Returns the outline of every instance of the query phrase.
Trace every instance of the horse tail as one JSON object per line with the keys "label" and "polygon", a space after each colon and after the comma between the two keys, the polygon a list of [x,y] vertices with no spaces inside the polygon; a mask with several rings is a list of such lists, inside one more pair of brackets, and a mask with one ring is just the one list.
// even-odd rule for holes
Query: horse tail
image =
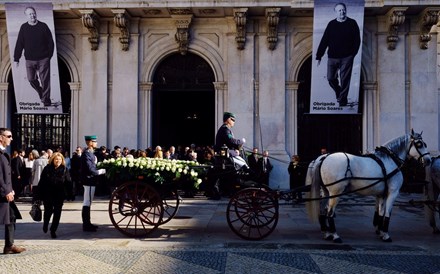
{"label": "horse tail", "polygon": [[319,217],[320,209],[320,190],[322,182],[321,174],[320,173],[320,169],[322,162],[326,157],[321,157],[312,162],[309,166],[306,177],[306,185],[310,185],[310,191],[306,198],[311,199],[306,202],[306,207],[309,219],[313,222],[317,222]]}

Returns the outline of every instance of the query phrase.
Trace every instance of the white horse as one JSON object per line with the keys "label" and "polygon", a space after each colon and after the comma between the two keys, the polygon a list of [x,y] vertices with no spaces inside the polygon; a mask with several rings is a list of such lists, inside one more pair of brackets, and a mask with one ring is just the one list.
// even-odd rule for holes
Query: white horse
{"label": "white horse", "polygon": [[426,166],[425,171],[425,180],[429,183],[425,187],[425,194],[427,199],[427,203],[425,203],[425,213],[429,220],[429,223],[433,230],[433,234],[440,234],[440,230],[436,224],[435,211],[440,212],[438,205],[437,207],[437,202],[439,197],[440,191],[440,156],[432,158],[431,165]]}
{"label": "white horse", "polygon": [[324,226],[320,219],[321,229],[327,230],[334,242],[341,243],[341,239],[337,233],[334,220],[335,210],[339,200],[339,196],[355,192],[359,194],[376,196],[376,202],[378,210],[379,220],[377,228],[383,241],[392,242],[391,238],[388,233],[389,222],[392,208],[403,182],[403,176],[400,170],[405,161],[411,158],[421,160],[424,165],[429,164],[431,160],[429,153],[420,133],[415,133],[411,130],[411,133],[394,139],[377,148],[374,154],[357,156],[342,152],[322,155],[315,160],[307,175],[306,183],[311,185],[309,200],[306,204],[309,216],[313,220],[318,219],[319,213],[323,208],[323,199],[325,204],[327,222]]}

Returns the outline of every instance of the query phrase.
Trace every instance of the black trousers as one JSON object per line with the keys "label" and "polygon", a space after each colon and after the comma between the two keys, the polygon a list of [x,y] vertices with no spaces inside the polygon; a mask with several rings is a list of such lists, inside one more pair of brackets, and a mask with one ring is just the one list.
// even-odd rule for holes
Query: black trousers
{"label": "black trousers", "polygon": [[62,202],[48,201],[43,201],[44,209],[44,217],[43,215],[44,226],[48,226],[50,219],[53,215],[52,223],[50,228],[50,232],[51,231],[55,232],[57,230],[60,221],[63,204]]}
{"label": "black trousers", "polygon": [[15,224],[16,218],[15,213],[11,206],[9,206],[10,214],[10,224],[6,225],[5,226],[5,246],[8,247],[12,246],[14,243],[15,228]]}

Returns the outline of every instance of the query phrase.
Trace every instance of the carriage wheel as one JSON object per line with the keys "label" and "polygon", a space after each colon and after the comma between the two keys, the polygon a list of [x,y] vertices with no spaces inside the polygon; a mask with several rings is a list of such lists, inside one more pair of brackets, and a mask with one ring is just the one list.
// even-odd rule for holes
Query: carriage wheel
{"label": "carriage wheel", "polygon": [[178,190],[172,190],[168,191],[162,195],[163,207],[164,208],[163,217],[161,222],[160,225],[164,224],[170,221],[176,214],[178,210],[180,203],[181,199],[177,191]]}
{"label": "carriage wheel", "polygon": [[230,228],[235,234],[244,239],[249,240],[260,240],[270,235],[275,228],[278,222],[279,211],[278,210],[278,201],[268,192],[259,188],[246,188],[236,193],[230,200],[227,207],[227,221]]}
{"label": "carriage wheel", "polygon": [[154,231],[161,223],[163,217],[164,211],[162,200],[157,191],[150,185],[141,181],[132,181],[124,184],[119,187],[112,193],[109,205],[109,213],[112,224],[122,233],[130,237],[143,237]]}

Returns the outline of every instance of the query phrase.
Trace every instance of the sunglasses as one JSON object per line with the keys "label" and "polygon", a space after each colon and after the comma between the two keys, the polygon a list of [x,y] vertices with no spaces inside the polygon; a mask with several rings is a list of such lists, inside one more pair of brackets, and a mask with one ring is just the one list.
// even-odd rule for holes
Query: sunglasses
{"label": "sunglasses", "polygon": [[235,122],[235,119],[233,118],[229,118],[234,122]]}
{"label": "sunglasses", "polygon": [[2,135],[7,138],[12,138],[12,135]]}

